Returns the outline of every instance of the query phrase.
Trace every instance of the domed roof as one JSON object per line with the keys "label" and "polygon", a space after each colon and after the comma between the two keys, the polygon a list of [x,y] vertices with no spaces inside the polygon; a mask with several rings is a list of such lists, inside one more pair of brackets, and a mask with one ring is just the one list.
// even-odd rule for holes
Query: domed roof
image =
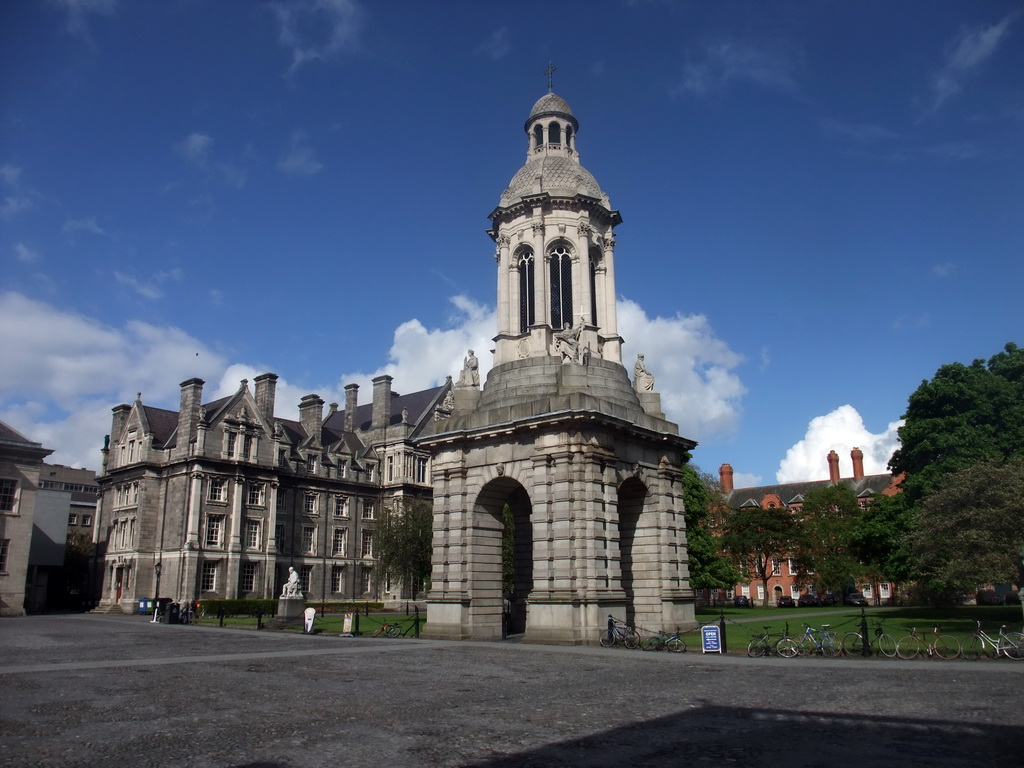
{"label": "domed roof", "polygon": [[553,93],[549,92],[540,98],[534,105],[529,116],[531,119],[539,115],[545,114],[558,113],[573,117],[573,112],[565,100]]}
{"label": "domed roof", "polygon": [[[500,207],[508,207],[516,203],[522,196],[543,192],[556,196],[569,197],[584,195],[599,199],[605,206],[609,206],[609,200],[600,188],[594,176],[578,163],[567,157],[559,155],[547,155],[530,161],[517,172],[501,196]],[[535,179],[541,176],[541,189],[535,189]]]}

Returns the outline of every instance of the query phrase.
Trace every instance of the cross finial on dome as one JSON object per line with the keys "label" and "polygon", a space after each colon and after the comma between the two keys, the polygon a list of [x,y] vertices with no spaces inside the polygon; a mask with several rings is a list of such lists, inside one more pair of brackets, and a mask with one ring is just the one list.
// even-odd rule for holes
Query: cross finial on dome
{"label": "cross finial on dome", "polygon": [[553,93],[553,74],[557,68],[549,60],[549,64],[545,72],[548,78],[548,89],[549,93]]}

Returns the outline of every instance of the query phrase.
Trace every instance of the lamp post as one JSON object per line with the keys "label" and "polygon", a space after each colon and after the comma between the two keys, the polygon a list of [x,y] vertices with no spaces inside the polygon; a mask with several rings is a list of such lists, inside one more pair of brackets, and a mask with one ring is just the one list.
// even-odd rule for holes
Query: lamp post
{"label": "lamp post", "polygon": [[158,561],[154,565],[155,582],[154,593],[153,618],[151,623],[158,623],[159,599],[159,590],[160,578],[162,567],[162,561]]}

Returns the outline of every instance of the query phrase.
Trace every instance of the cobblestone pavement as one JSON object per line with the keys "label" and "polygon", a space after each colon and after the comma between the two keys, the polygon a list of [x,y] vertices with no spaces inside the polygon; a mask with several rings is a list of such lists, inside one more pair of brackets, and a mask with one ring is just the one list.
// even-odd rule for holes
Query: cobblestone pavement
{"label": "cobblestone pavement", "polygon": [[1017,763],[1024,748],[1023,662],[946,662],[845,659],[761,659],[514,644],[346,638],[152,624],[143,617],[77,615],[0,619],[0,766],[401,766],[476,766],[481,767],[741,765],[746,766],[976,766]]}

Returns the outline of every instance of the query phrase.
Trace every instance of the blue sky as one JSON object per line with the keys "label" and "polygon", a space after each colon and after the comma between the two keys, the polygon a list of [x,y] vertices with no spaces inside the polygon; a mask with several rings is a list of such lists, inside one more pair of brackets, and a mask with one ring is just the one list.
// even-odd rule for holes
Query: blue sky
{"label": "blue sky", "polygon": [[942,364],[990,356],[1021,336],[1024,228],[1024,17],[1017,2],[712,3],[627,0],[581,4],[319,0],[264,2],[12,1],[0,6],[0,420],[58,451],[51,460],[97,468],[112,406],[141,396],[150,405],[177,408],[179,382],[200,375],[210,399],[267,370],[280,374],[279,415],[293,417],[300,396],[312,392],[343,403],[343,385],[389,372],[399,393],[430,386],[457,372],[469,346],[489,369],[496,281],[488,215],[525,157],[524,120],[547,86],[544,68],[555,63],[554,87],[578,117],[580,157],[620,212],[616,275],[626,360],[643,351],[668,415],[699,443],[694,461],[708,471],[731,462],[739,485],[828,477],[824,454],[835,447],[848,474],[851,447],[864,449],[868,472],[883,471],[909,394]]}

